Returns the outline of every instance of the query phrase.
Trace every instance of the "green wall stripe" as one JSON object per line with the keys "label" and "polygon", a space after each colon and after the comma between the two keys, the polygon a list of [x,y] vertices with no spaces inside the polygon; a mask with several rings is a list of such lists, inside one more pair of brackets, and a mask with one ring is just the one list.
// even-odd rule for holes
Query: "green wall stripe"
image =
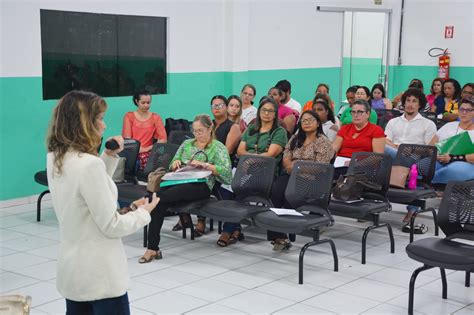
{"label": "green wall stripe", "polygon": [[[45,168],[45,139],[52,110],[57,101],[52,100],[42,101],[42,77],[2,77],[0,81],[0,112],[1,116],[0,133],[0,201],[39,193],[45,189],[34,182],[33,176],[36,172]],[[246,83],[253,83],[257,89],[256,102],[262,96],[280,79],[288,79],[293,85],[292,97],[303,104],[313,98],[316,85],[321,82],[329,83],[331,97],[336,100],[339,98],[340,67],[326,68],[271,70],[257,70],[237,72],[172,73],[168,75],[168,84],[169,94],[153,96],[152,110],[164,117],[175,117],[191,119],[196,115],[202,113],[209,113],[209,99],[216,94],[239,94],[242,86]],[[412,77],[421,78],[427,87],[436,74],[436,67],[395,66],[390,68],[391,90],[390,97],[405,88]],[[135,110],[130,97],[113,97],[105,99],[109,105],[105,120],[107,125],[105,136],[120,134],[123,116],[127,111]],[[474,67],[452,67],[452,76],[458,79],[463,84],[474,77]]]}

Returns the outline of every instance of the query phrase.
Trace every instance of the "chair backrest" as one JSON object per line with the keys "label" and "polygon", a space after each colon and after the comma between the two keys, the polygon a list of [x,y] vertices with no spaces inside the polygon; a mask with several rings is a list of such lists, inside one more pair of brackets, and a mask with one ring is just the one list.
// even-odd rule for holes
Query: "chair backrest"
{"label": "chair backrest", "polygon": [[236,200],[251,202],[260,202],[268,204],[271,190],[275,174],[276,164],[275,158],[256,155],[244,155],[240,157],[234,177],[231,184],[232,190],[236,196]]}
{"label": "chair backrest", "polygon": [[134,139],[124,139],[124,149],[119,154],[120,157],[126,157],[125,170],[125,179],[134,179],[136,175],[137,165],[137,160],[140,147],[140,142]]}
{"label": "chair backrest", "polygon": [[446,187],[440,206],[438,216],[438,222],[440,227],[447,237],[459,237],[474,240],[474,181],[467,181],[465,182],[449,182]]}
{"label": "chair backrest", "polygon": [[165,121],[165,129],[168,135],[169,135],[172,130],[181,130],[190,131],[191,127],[190,129],[191,122],[185,119],[166,118]]}
{"label": "chair backrest", "polygon": [[394,118],[398,117],[402,114],[400,111],[396,110],[380,109],[376,109],[377,117],[377,125],[378,125],[384,129],[389,121]]}
{"label": "chair backrest", "polygon": [[364,173],[369,180],[370,181],[378,184],[382,187],[381,191],[376,191],[375,193],[385,196],[387,191],[389,187],[391,167],[392,165],[392,160],[390,156],[386,154],[381,153],[365,152],[357,152],[352,155],[347,174],[360,173]]}
{"label": "chair backrest", "polygon": [[398,147],[397,154],[394,165],[398,165],[407,167],[411,167],[413,164],[417,164],[418,173],[421,177],[421,181],[423,184],[430,185],[435,172],[436,161],[437,153],[437,148],[434,146],[414,144],[402,144]]}
{"label": "chair backrest", "polygon": [[159,167],[163,167],[167,169],[169,168],[170,161],[172,160],[176,153],[179,147],[178,145],[170,143],[155,143],[152,148],[148,161],[144,169],[144,175],[147,176],[151,172],[155,170]]}
{"label": "chair backrest", "polygon": [[304,205],[315,205],[327,209],[329,202],[334,171],[333,165],[324,163],[320,163],[309,161],[296,161],[293,166],[293,169],[291,173],[285,193],[285,198],[294,209]]}
{"label": "chair backrest", "polygon": [[182,144],[185,140],[194,138],[194,136],[192,132],[191,131],[179,130],[171,130],[168,136],[168,143],[174,144],[178,145],[178,146]]}

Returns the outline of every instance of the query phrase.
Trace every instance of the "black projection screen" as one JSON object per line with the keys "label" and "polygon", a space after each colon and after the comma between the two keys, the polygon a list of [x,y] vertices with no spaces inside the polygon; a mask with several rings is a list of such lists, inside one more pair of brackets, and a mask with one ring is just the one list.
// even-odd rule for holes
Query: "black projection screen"
{"label": "black projection screen", "polygon": [[166,94],[166,46],[167,22],[165,17],[150,17],[72,12],[49,10],[40,10],[42,55],[43,99],[58,99],[67,92],[74,89],[88,90],[105,97],[132,95],[137,89],[146,88],[152,94]]}

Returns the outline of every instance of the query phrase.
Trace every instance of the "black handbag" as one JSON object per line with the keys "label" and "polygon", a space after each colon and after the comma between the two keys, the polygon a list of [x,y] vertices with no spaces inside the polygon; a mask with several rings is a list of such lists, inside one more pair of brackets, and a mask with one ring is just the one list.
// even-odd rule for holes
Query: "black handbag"
{"label": "black handbag", "polygon": [[359,200],[362,196],[365,189],[368,189],[372,191],[381,191],[381,185],[374,183],[369,180],[365,174],[361,173],[353,173],[355,174],[342,175],[339,177],[335,186],[332,191],[333,198],[337,200],[348,201]]}

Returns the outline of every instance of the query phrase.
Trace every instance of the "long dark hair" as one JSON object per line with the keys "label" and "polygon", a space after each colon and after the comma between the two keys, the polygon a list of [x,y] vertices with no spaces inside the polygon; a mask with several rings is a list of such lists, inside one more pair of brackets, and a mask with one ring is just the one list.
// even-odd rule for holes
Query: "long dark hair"
{"label": "long dark hair", "polygon": [[262,97],[262,99],[260,100],[256,119],[254,124],[249,132],[249,136],[260,132],[260,128],[262,127],[261,118],[261,108],[265,105],[269,103],[273,105],[273,108],[275,112],[274,121],[273,119],[272,126],[270,133],[271,133],[279,126],[278,119],[278,106],[274,99],[266,96],[267,97]]}
{"label": "long dark hair", "polygon": [[317,137],[325,135],[324,134],[322,127],[322,123],[320,118],[316,112],[312,110],[306,110],[301,114],[301,118],[298,123],[297,126],[297,131],[294,136],[290,143],[290,150],[293,150],[302,146],[303,146],[304,142],[306,139],[306,133],[302,128],[302,124],[301,119],[302,121],[304,114],[308,114],[314,117],[318,123],[318,126],[316,130],[316,135]]}

